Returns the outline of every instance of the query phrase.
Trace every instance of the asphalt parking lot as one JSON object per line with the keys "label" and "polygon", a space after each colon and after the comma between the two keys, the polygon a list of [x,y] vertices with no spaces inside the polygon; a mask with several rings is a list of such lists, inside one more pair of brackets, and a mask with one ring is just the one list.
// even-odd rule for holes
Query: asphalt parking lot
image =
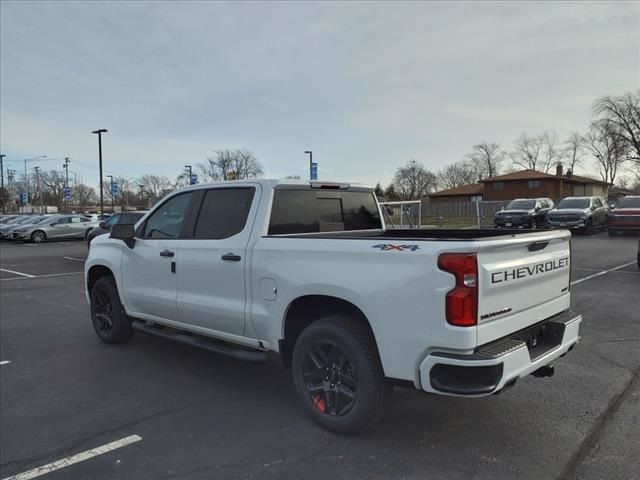
{"label": "asphalt parking lot", "polygon": [[[636,263],[637,238],[628,236],[611,238],[604,233],[573,237],[573,309],[583,314],[582,342],[567,356],[558,361],[554,378],[527,378],[502,394],[475,400],[431,396],[397,388],[394,406],[380,425],[358,437],[338,437],[315,426],[303,415],[288,374],[275,362],[257,367],[159,339],[137,334],[127,346],[101,344],[93,332],[84,295],[82,270],[87,251],[84,242],[59,242],[36,245],[3,243],[0,247],[0,404],[0,478],[5,479],[40,468],[43,479],[83,478],[98,479],[182,478],[187,479],[287,478],[324,479],[636,479],[640,477],[640,277]],[[51,463],[84,460],[51,472]]]}

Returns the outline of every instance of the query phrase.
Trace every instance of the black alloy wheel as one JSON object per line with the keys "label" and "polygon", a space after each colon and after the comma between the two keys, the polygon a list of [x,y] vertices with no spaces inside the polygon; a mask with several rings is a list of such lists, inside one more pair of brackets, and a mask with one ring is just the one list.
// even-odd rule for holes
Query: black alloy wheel
{"label": "black alloy wheel", "polygon": [[341,347],[335,343],[328,340],[323,340],[313,344],[308,348],[303,364],[303,374],[306,389],[315,408],[321,413],[331,416],[341,416],[346,415],[352,411],[358,400],[358,383],[352,361]]}

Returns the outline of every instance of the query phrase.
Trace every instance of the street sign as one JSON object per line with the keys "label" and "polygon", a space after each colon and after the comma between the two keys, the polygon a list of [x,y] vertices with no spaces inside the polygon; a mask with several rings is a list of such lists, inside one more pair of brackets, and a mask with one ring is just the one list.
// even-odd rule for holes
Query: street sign
{"label": "street sign", "polygon": [[117,196],[119,193],[118,183],[114,182],[111,185],[111,193],[113,196]]}
{"label": "street sign", "polygon": [[65,187],[64,192],[64,196],[65,200],[70,200],[71,198],[71,187]]}
{"label": "street sign", "polygon": [[20,195],[20,200],[23,205],[27,205],[28,203],[28,196],[27,192],[21,192]]}
{"label": "street sign", "polygon": [[314,162],[312,162],[311,167],[311,172],[310,179],[313,180],[317,180],[318,178],[318,163]]}
{"label": "street sign", "polygon": [[198,175],[196,174],[192,174],[190,180],[190,185],[193,185],[198,184]]}

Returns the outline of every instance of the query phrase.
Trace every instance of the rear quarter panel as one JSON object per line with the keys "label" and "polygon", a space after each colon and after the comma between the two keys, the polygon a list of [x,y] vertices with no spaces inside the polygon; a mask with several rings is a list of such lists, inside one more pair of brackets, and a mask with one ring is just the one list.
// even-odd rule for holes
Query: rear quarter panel
{"label": "rear quarter panel", "polygon": [[[454,286],[454,276],[437,269],[437,257],[443,251],[473,252],[478,249],[475,241],[406,241],[298,238],[292,237],[260,237],[249,251],[251,256],[247,290],[250,323],[257,338],[264,339],[276,350],[278,340],[284,337],[284,318],[291,302],[300,297],[308,295],[326,295],[346,300],[360,309],[369,321],[374,331],[386,376],[417,381],[419,361],[431,348],[446,346],[458,350],[472,350],[476,343],[476,328],[452,327],[446,323],[444,313],[444,294]],[[277,286],[277,293],[273,299],[261,286],[261,282]],[[415,245],[415,250],[411,248],[384,250],[380,244]]]}

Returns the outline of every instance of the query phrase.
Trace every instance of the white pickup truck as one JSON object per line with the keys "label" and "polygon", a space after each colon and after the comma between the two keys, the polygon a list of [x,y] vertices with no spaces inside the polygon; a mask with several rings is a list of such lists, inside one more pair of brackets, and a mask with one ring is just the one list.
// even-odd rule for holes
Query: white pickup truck
{"label": "white pickup truck", "polygon": [[292,370],[294,385],[305,409],[321,426],[337,433],[355,433],[378,421],[389,404],[393,385],[409,386],[432,394],[478,397],[496,393],[528,375],[552,376],[552,362],[572,349],[578,342],[581,316],[570,311],[570,235],[569,231],[455,230],[386,230],[383,215],[371,188],[357,185],[292,181],[256,180],[192,186],[171,193],[135,225],[115,225],[110,234],[95,238],[85,266],[86,288],[95,332],[106,343],[125,343],[137,331],[157,335],[248,361],[263,362],[272,351]]}

